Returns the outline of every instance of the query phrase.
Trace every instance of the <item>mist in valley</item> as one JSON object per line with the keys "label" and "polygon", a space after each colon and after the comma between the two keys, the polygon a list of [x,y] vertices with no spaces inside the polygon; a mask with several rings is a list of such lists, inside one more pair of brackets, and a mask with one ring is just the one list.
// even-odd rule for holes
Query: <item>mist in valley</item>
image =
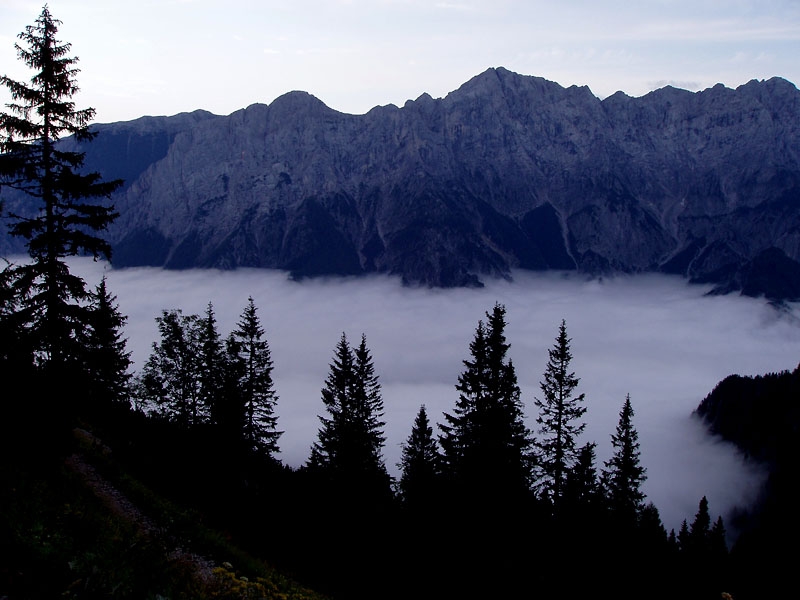
{"label": "mist in valley", "polygon": [[800,360],[800,305],[777,309],[763,300],[733,296],[706,296],[709,287],[690,285],[680,278],[658,275],[620,276],[598,280],[575,274],[516,272],[512,281],[488,281],[483,289],[435,289],[404,287],[396,277],[324,278],[294,282],[282,271],[252,269],[168,271],[154,268],[116,269],[90,259],[73,259],[72,268],[94,288],[103,274],[127,321],[125,332],[136,371],[144,364],[158,335],[155,319],[165,309],[180,309],[186,314],[202,314],[211,301],[223,337],[233,329],[249,297],[253,297],[272,352],[281,451],[277,458],[293,468],[303,464],[316,437],[323,406],[320,392],[342,332],[355,344],[365,333],[383,389],[387,441],[383,452],[388,471],[397,476],[401,451],[419,407],[424,403],[433,424],[443,421],[442,412],[452,412],[457,398],[455,386],[479,319],[498,302],[507,307],[507,337],[520,384],[528,426],[536,432],[534,398],[540,397],[540,383],[561,320],[565,318],[573,355],[572,369],[581,380],[576,393],[586,393],[586,430],[580,442],[596,441],[599,470],[611,454],[611,440],[625,396],[630,394],[641,445],[641,463],[648,469],[643,491],[658,508],[666,528],[678,530],[683,519],[691,520],[703,495],[708,497],[711,514],[727,518],[732,509],[753,503],[765,473],[745,463],[733,446],[709,435],[691,413],[718,382],[730,374],[755,375],[795,368]]}

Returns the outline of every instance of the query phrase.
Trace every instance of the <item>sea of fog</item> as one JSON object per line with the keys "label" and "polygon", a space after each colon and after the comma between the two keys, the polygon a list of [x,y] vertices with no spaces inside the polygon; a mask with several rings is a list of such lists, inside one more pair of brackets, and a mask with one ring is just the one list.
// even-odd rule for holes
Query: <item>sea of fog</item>
{"label": "sea of fog", "polygon": [[212,302],[223,337],[233,329],[250,295],[254,298],[273,356],[281,452],[278,457],[292,468],[304,464],[319,427],[318,415],[325,413],[320,395],[337,343],[343,331],[354,344],[364,332],[382,385],[386,426],[385,462],[392,475],[420,405],[425,404],[432,423],[442,422],[442,412],[451,412],[457,399],[455,385],[478,321],[499,301],[507,308],[509,352],[517,371],[529,427],[536,428],[534,398],[540,396],[539,384],[561,320],[565,318],[574,358],[571,365],[580,382],[576,392],[586,394],[586,428],[583,441],[596,441],[599,468],[612,452],[610,440],[626,395],[630,394],[641,446],[641,461],[647,469],[646,494],[657,506],[668,531],[693,518],[701,496],[708,496],[712,518],[753,501],[764,473],[745,464],[733,446],[707,434],[692,412],[717,383],[730,374],[755,375],[795,368],[800,361],[800,304],[778,311],[763,300],[735,296],[706,296],[707,287],[687,284],[683,279],[660,275],[622,276],[591,280],[576,274],[515,272],[513,281],[489,281],[483,289],[428,289],[403,287],[397,278],[378,276],[362,278],[327,278],[294,282],[282,271],[249,269],[168,271],[154,268],[113,269],[104,263],[80,258],[71,264],[93,289],[103,274],[127,321],[125,332],[136,370],[144,363],[158,334],[155,319],[165,308],[200,314]]}

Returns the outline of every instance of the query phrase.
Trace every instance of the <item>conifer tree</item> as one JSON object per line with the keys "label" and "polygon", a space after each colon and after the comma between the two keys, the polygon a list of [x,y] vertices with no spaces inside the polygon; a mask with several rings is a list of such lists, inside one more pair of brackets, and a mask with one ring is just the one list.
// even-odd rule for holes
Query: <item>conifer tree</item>
{"label": "conifer tree", "polygon": [[480,320],[469,347],[471,358],[463,361],[465,370],[460,374],[456,388],[460,396],[452,413],[444,413],[445,423],[439,425],[442,432],[439,439],[443,452],[445,475],[457,486],[465,486],[469,492],[501,497],[528,491],[530,483],[530,432],[524,423],[523,411],[515,369],[507,354],[509,347],[505,335],[505,306],[496,303],[493,312],[486,312],[487,324]]}
{"label": "conifer tree", "polygon": [[320,470],[333,470],[337,468],[337,464],[344,461],[345,442],[347,438],[347,431],[353,419],[350,398],[354,379],[353,370],[353,354],[344,332],[335,348],[335,354],[322,392],[322,400],[328,416],[317,415],[321,425],[318,431],[318,440],[313,444],[308,462],[309,467]]}
{"label": "conifer tree", "polygon": [[199,318],[197,325],[198,361],[197,367],[198,385],[198,401],[212,422],[216,423],[216,416],[219,409],[219,404],[223,402],[224,372],[226,368],[224,350],[222,340],[217,328],[216,317],[212,303],[208,302],[204,316]]}
{"label": "conifer tree", "polygon": [[[582,544],[588,552],[591,547],[593,552],[608,552],[608,544],[599,542],[608,536],[606,505],[596,466],[595,442],[586,442],[578,452],[576,462],[567,474],[561,499],[558,509],[554,514],[556,531],[564,550],[574,544]],[[552,510],[553,506],[547,507]]]}
{"label": "conifer tree", "polygon": [[321,426],[318,432],[318,440],[313,444],[308,466],[334,482],[353,489],[368,489],[379,494],[388,493],[390,480],[382,458],[382,449],[385,442],[382,401],[379,382],[363,334],[359,348],[353,351],[344,332],[336,346],[334,359],[322,392],[322,400],[329,416],[319,416]]}
{"label": "conifer tree", "polygon": [[542,496],[549,499],[557,507],[561,500],[567,475],[577,459],[576,440],[586,427],[582,419],[586,411],[584,394],[573,395],[580,380],[570,370],[572,355],[570,348],[571,341],[567,334],[566,321],[562,320],[554,345],[548,352],[549,357],[543,379],[540,383],[543,398],[535,398],[534,404],[540,410],[536,422],[539,426],[537,431],[539,435],[535,441],[536,450],[537,486]]}
{"label": "conifer tree", "polygon": [[567,474],[564,491],[564,499],[573,511],[578,510],[584,510],[592,505],[599,506],[601,502],[601,492],[595,463],[596,457],[595,449],[597,444],[593,442],[588,442],[578,450],[576,461],[574,466]]}
{"label": "conifer tree", "polygon": [[604,463],[606,468],[603,472],[602,479],[612,513],[620,520],[630,524],[635,524],[642,507],[645,496],[641,488],[646,478],[646,470],[640,463],[640,455],[638,433],[633,424],[634,411],[628,394],[619,415],[619,420],[615,433],[611,435],[614,451],[612,457]]}
{"label": "conifer tree", "polygon": [[184,427],[188,427],[206,422],[208,416],[201,402],[198,365],[200,353],[199,344],[199,317],[195,315],[184,315],[180,309],[162,311],[162,315],[156,318],[161,340],[152,344],[152,351],[139,377],[138,394],[148,410],[175,422]]}
{"label": "conifer tree", "polygon": [[242,347],[232,331],[225,340],[224,357],[224,366],[222,384],[222,393],[218,402],[213,405],[212,421],[218,428],[225,443],[233,447],[252,449],[252,445],[247,441],[245,436],[247,416],[244,393],[241,383],[245,378],[247,366],[242,356]]}
{"label": "conifer tree", "polygon": [[707,554],[709,547],[709,538],[711,527],[711,519],[709,511],[709,505],[706,496],[703,496],[698,505],[698,510],[692,523],[689,529],[689,544],[693,552],[702,555]]}
{"label": "conifer tree", "polygon": [[671,552],[675,553],[679,550],[679,546],[677,536],[674,529],[671,529],[669,533],[667,538],[668,546]]}
{"label": "conifer tree", "polygon": [[712,523],[707,497],[703,496],[700,501],[694,519],[688,529],[688,536],[684,545],[686,551],[696,559],[705,560],[712,558],[718,559],[724,557],[727,553],[726,535],[723,521],[721,515]]}
{"label": "conifer tree", "polygon": [[718,516],[717,520],[713,524],[709,533],[709,546],[712,558],[716,558],[718,559],[726,556],[728,552],[726,537],[726,532],[722,517],[723,516]]}
{"label": "conifer tree", "polygon": [[275,409],[278,400],[272,377],[273,363],[269,346],[264,334],[253,298],[249,296],[248,303],[240,317],[233,335],[236,341],[242,372],[240,382],[241,401],[244,408],[244,438],[251,449],[271,457],[280,450],[277,442],[282,433],[276,430],[277,420]]}
{"label": "conifer tree", "polygon": [[382,419],[384,414],[384,408],[381,389],[375,370],[371,353],[366,344],[366,336],[362,334],[359,345],[354,351],[354,367],[355,381],[353,398],[357,421],[363,429],[363,443],[365,456],[368,452],[371,457],[371,469],[375,469],[381,473],[386,473],[382,454],[386,439],[384,432],[385,423]]}
{"label": "conifer tree", "polygon": [[131,354],[127,349],[127,341],[123,336],[122,329],[127,319],[119,310],[116,297],[108,290],[105,276],[103,276],[92,297],[90,326],[86,343],[88,365],[92,375],[89,384],[95,408],[108,404],[127,407],[129,403],[131,372]]}
{"label": "conifer tree", "polygon": [[[680,587],[677,583],[678,577],[674,577],[673,549],[657,508],[652,502],[647,502],[639,509],[637,522],[632,525],[613,519],[609,521],[607,551],[612,564],[624,564],[629,572],[626,578],[627,588],[619,597],[639,598],[642,590],[656,581],[660,581],[660,588],[654,595],[661,598],[686,597],[675,591]],[[673,578],[665,580],[665,574]]]}
{"label": "conifer tree", "polygon": [[721,517],[712,524],[707,497],[703,496],[699,502],[697,511],[691,525],[687,526],[685,520],[679,538],[682,559],[683,575],[686,582],[686,587],[695,590],[698,596],[702,595],[708,597],[722,586],[728,584],[729,578],[725,572],[725,566],[727,555],[727,549],[724,538],[725,534]]}
{"label": "conifer tree", "polygon": [[429,504],[435,497],[437,493],[441,475],[441,458],[437,442],[428,418],[425,405],[421,405],[416,417],[410,434],[402,448],[401,460],[398,464],[401,474],[398,487],[402,500],[409,506],[423,506]]}
{"label": "conifer tree", "polygon": [[654,558],[667,551],[669,537],[663,524],[658,509],[653,502],[647,502],[640,510],[638,526],[639,530],[639,537],[641,541],[641,548],[647,557]]}
{"label": "conifer tree", "polygon": [[689,527],[685,518],[681,524],[676,538],[679,551],[684,552],[688,552],[690,547],[690,538]]}
{"label": "conifer tree", "polygon": [[77,110],[71,99],[79,89],[76,80],[78,59],[69,55],[72,46],[56,38],[60,21],[54,18],[46,5],[37,20],[19,35],[20,43],[15,44],[17,55],[34,73],[29,84],[0,75],[0,83],[9,90],[12,100],[7,106],[11,113],[0,113],[0,183],[24,193],[30,200],[29,205],[11,216],[10,234],[24,237],[32,262],[16,266],[15,292],[20,302],[19,310],[28,324],[34,339],[38,362],[55,373],[53,384],[60,387],[60,397],[69,392],[65,385],[73,375],[81,373],[81,341],[90,320],[89,293],[82,278],[71,273],[64,258],[79,254],[110,258],[110,246],[96,234],[106,229],[116,216],[113,208],[102,203],[120,185],[120,181],[103,182],[99,173],[81,173],[84,154],[62,150],[57,143],[65,135],[72,135],[77,141],[89,141],[96,135],[88,129],[95,109]]}

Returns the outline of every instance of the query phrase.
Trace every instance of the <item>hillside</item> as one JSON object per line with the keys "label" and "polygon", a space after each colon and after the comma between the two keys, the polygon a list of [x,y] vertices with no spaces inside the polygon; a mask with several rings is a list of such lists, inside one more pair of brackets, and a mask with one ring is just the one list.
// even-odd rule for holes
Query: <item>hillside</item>
{"label": "hillside", "polygon": [[754,597],[769,597],[768,590],[778,591],[790,584],[798,553],[795,548],[800,531],[795,495],[797,475],[800,470],[800,447],[798,435],[800,431],[800,366],[794,370],[751,377],[732,375],[720,382],[699,405],[696,412],[708,426],[710,431],[735,444],[748,458],[768,466],[770,474],[759,505],[740,515],[734,523],[743,532],[731,553],[741,580],[746,583],[745,590]]}
{"label": "hillside", "polygon": [[3,485],[0,489],[0,597],[9,599],[36,598],[163,598],[203,600],[259,597],[286,600],[321,600],[325,597],[299,585],[264,561],[238,547],[224,533],[202,522],[202,515],[189,504],[174,503],[153,490],[148,484],[132,476],[128,468],[114,456],[114,450],[87,430],[76,428],[66,448],[49,447],[44,451],[21,454],[19,444],[1,446],[18,454],[14,461],[0,460]]}

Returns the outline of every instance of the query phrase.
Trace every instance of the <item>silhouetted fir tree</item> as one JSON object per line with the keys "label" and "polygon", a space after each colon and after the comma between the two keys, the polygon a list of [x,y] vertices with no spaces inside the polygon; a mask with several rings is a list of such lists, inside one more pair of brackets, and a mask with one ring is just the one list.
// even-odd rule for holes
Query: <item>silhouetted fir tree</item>
{"label": "silhouetted fir tree", "polygon": [[463,361],[465,369],[459,376],[457,387],[459,398],[452,413],[444,413],[445,424],[439,424],[442,433],[439,438],[443,453],[445,475],[456,488],[476,497],[504,500],[512,496],[522,497],[530,487],[530,433],[524,423],[523,410],[514,366],[507,356],[509,347],[505,335],[505,307],[496,303],[493,312],[487,314],[487,325],[481,319],[469,347],[471,358]]}
{"label": "silhouetted fir tree", "polygon": [[377,487],[382,488],[384,492],[390,491],[391,480],[385,467],[383,455],[383,450],[386,440],[384,432],[385,423],[382,419],[384,415],[384,408],[381,387],[376,374],[372,357],[366,343],[366,337],[362,334],[360,342],[354,351],[354,363],[356,379],[354,389],[355,405],[363,439],[363,446],[365,457],[368,451],[371,458],[366,466],[368,471],[374,479]]}
{"label": "silhouetted fir tree", "polygon": [[577,546],[581,547],[583,553],[596,556],[591,568],[597,568],[599,573],[603,571],[601,558],[607,551],[605,542],[610,532],[607,526],[607,516],[606,507],[595,464],[596,458],[594,442],[588,442],[579,449],[575,465],[568,471],[559,510],[555,516],[555,538],[551,548],[557,548],[557,554],[568,553]]}
{"label": "silhouetted fir tree", "polygon": [[[451,540],[438,544],[439,553],[420,552],[420,541],[428,539],[432,530],[441,526],[443,515],[452,516],[448,505],[442,501],[441,456],[424,403],[419,409],[408,437],[402,447],[401,460],[397,465],[400,470],[400,477],[397,486],[397,495],[401,503],[402,510],[399,514],[397,533],[391,543],[394,548],[396,569],[404,574],[397,586],[394,597],[412,597],[419,595],[419,590],[425,589],[424,597],[447,596],[442,581],[442,573],[450,570],[447,564],[453,554],[446,546]],[[443,560],[440,554],[446,554],[447,558]]]}
{"label": "silhouetted fir tree", "polygon": [[[31,262],[15,266],[14,290],[19,301],[18,312],[28,324],[39,364],[47,369],[45,379],[59,391],[42,396],[60,400],[69,397],[74,387],[84,381],[82,341],[91,318],[90,295],[82,278],[71,273],[64,258],[80,254],[110,257],[110,245],[95,234],[106,229],[116,216],[112,207],[104,206],[99,200],[110,197],[121,181],[103,182],[99,173],[82,173],[84,154],[62,150],[57,143],[66,134],[79,141],[91,140],[95,134],[88,129],[95,109],[77,110],[71,99],[78,90],[76,80],[78,59],[68,56],[72,46],[55,38],[61,21],[54,19],[46,5],[37,20],[18,36],[22,43],[15,44],[17,55],[35,73],[28,84],[2,76],[0,82],[10,93],[13,102],[7,105],[11,113],[0,113],[0,184],[25,192],[31,199],[30,207],[12,216],[10,234],[24,237]],[[46,410],[54,412],[58,407],[52,406]]]}
{"label": "silhouetted fir tree", "polygon": [[245,436],[247,418],[244,393],[241,384],[246,375],[247,365],[241,355],[241,345],[232,332],[225,340],[224,355],[224,369],[222,375],[222,392],[218,402],[212,406],[212,421],[217,427],[225,444],[239,450],[252,448]]}
{"label": "silhouetted fir tree", "polygon": [[568,516],[575,516],[575,512],[585,512],[589,510],[595,512],[602,507],[602,493],[595,463],[596,459],[596,442],[587,442],[578,450],[575,464],[567,473],[563,496],[564,504],[567,510]]}
{"label": "silhouetted fir tree", "polygon": [[425,405],[421,405],[410,434],[402,448],[401,460],[398,464],[401,474],[398,486],[400,498],[408,507],[423,507],[428,506],[437,498],[441,481],[441,457],[436,439],[428,418]]}
{"label": "silhouetted fir tree", "polygon": [[137,395],[142,400],[144,411],[162,416],[184,427],[200,424],[207,421],[207,415],[201,402],[198,366],[200,354],[199,343],[199,317],[195,315],[184,315],[180,309],[162,311],[162,315],[156,319],[161,340],[152,344],[152,351],[138,378]]}
{"label": "silhouetted fir tree", "polygon": [[586,411],[584,394],[573,395],[580,380],[570,370],[570,364],[573,357],[570,348],[571,339],[567,336],[566,322],[562,319],[554,346],[548,352],[549,357],[543,380],[540,384],[543,398],[535,398],[535,406],[539,409],[537,437],[534,442],[536,449],[537,487],[542,496],[550,500],[557,509],[562,496],[565,480],[577,457],[576,440],[585,428],[585,423],[581,420]]}
{"label": "silhouetted fir tree", "polygon": [[619,415],[619,420],[615,433],[611,435],[614,451],[612,457],[607,461],[601,478],[612,513],[618,521],[628,525],[635,525],[645,497],[641,487],[646,478],[646,470],[640,463],[640,455],[638,433],[633,424],[634,411],[628,394]]}
{"label": "silhouetted fir tree", "polygon": [[678,535],[681,574],[684,581],[683,596],[689,598],[708,598],[729,586],[731,582],[730,573],[727,572],[727,550],[724,538],[724,528],[721,517],[712,525],[708,500],[704,495],[698,505],[698,509],[691,524],[687,526],[685,520]]}
{"label": "silhouetted fir tree", "polygon": [[677,536],[674,529],[671,529],[668,535],[668,542],[669,546],[672,550],[677,551],[678,549],[678,545]]}
{"label": "silhouetted fir tree", "polygon": [[708,553],[708,557],[707,562],[710,573],[708,587],[711,592],[718,589],[729,589],[733,583],[735,568],[731,567],[729,554],[726,539],[726,533],[722,517],[718,516],[717,520],[713,524],[709,532]]}
{"label": "silhouetted fir tree", "polygon": [[711,526],[711,518],[709,512],[709,507],[707,498],[703,496],[700,501],[698,506],[698,510],[692,523],[689,529],[689,548],[691,552],[701,556],[707,555],[709,550],[709,537]]}
{"label": "silhouetted fir tree", "polygon": [[116,297],[108,290],[105,276],[103,276],[92,297],[90,326],[86,343],[88,367],[92,375],[89,385],[89,392],[92,396],[92,404],[95,411],[111,404],[120,407],[128,407],[130,402],[131,354],[127,349],[127,341],[122,331],[127,318],[119,312]]}
{"label": "silhouetted fir tree", "polygon": [[[325,566],[343,586],[342,596],[366,597],[363,590],[370,590],[370,595],[391,577],[388,566],[395,562],[391,557],[401,545],[390,532],[396,525],[387,517],[392,505],[392,482],[384,464],[382,453],[385,442],[381,388],[364,334],[358,347],[352,348],[342,332],[321,395],[328,416],[319,416],[321,426],[305,470],[312,477],[312,495],[324,498],[323,513],[313,508],[307,522],[313,526],[314,535],[320,535]],[[352,590],[354,582],[359,593]]]}
{"label": "silhouetted fir tree", "polygon": [[681,524],[676,538],[679,551],[683,552],[687,552],[690,547],[690,538],[689,527],[685,518]]}
{"label": "silhouetted fir tree", "polygon": [[341,438],[346,435],[352,416],[350,396],[354,378],[353,371],[353,354],[344,332],[335,348],[335,354],[322,392],[322,400],[329,417],[318,415],[321,426],[318,431],[317,441],[312,444],[311,452],[307,465],[313,469],[320,471],[335,470],[338,462],[343,460],[344,443]]}
{"label": "silhouetted fir tree", "polygon": [[204,316],[199,317],[197,324],[197,343],[199,352],[197,365],[198,387],[198,401],[208,415],[211,422],[215,422],[215,418],[219,403],[223,402],[224,372],[226,368],[224,350],[222,340],[217,328],[217,321],[212,302],[208,302]]}
{"label": "silhouetted fir tree", "polygon": [[386,496],[390,494],[390,480],[382,458],[382,449],[385,443],[382,400],[379,382],[363,334],[359,348],[353,351],[344,332],[336,346],[334,360],[322,391],[322,400],[329,416],[319,416],[321,426],[318,432],[318,440],[313,445],[308,465],[311,470],[321,474],[336,485],[341,490]]}
{"label": "silhouetted fir tree", "polygon": [[724,558],[728,553],[728,548],[726,539],[727,535],[722,516],[718,516],[717,520],[713,524],[709,533],[709,548],[712,558]]}
{"label": "silhouetted fir tree", "polygon": [[699,502],[697,511],[692,522],[689,526],[680,547],[686,556],[694,563],[700,562],[707,563],[713,559],[720,559],[727,555],[727,548],[724,524],[721,516],[712,524],[707,497],[703,496]]}
{"label": "silhouetted fir tree", "polygon": [[[318,416],[320,425],[308,459],[300,474],[308,487],[302,497],[313,502],[304,509],[301,517],[306,534],[316,540],[304,554],[311,554],[318,570],[327,573],[335,591],[346,597],[363,597],[363,590],[372,589],[386,580],[386,555],[395,548],[387,542],[387,532],[381,516],[392,498],[390,478],[381,459],[384,441],[380,387],[363,335],[358,350],[353,349],[343,332],[335,347],[334,354],[321,394],[325,413]],[[312,501],[316,498],[322,499],[322,504]]]}
{"label": "silhouetted fir tree", "polygon": [[639,535],[641,542],[640,547],[644,556],[649,560],[665,555],[668,549],[668,535],[660,516],[658,509],[653,502],[647,502],[640,510],[638,523]]}
{"label": "silhouetted fir tree", "polygon": [[618,522],[612,521],[608,539],[613,540],[609,546],[618,553],[611,555],[613,562],[624,561],[629,574],[628,581],[629,586],[625,597],[640,598],[644,589],[653,588],[649,595],[655,598],[667,598],[682,597],[677,591],[682,588],[677,583],[680,577],[675,572],[675,556],[658,510],[653,502],[648,502],[639,509],[638,520],[632,533],[624,529],[620,530]]}
{"label": "silhouetted fir tree", "polygon": [[247,305],[241,315],[233,334],[236,341],[243,371],[240,381],[240,391],[244,408],[244,438],[251,449],[270,457],[279,451],[277,442],[282,433],[276,430],[277,420],[275,409],[278,399],[272,378],[273,364],[269,346],[264,334],[253,298],[249,296]]}

